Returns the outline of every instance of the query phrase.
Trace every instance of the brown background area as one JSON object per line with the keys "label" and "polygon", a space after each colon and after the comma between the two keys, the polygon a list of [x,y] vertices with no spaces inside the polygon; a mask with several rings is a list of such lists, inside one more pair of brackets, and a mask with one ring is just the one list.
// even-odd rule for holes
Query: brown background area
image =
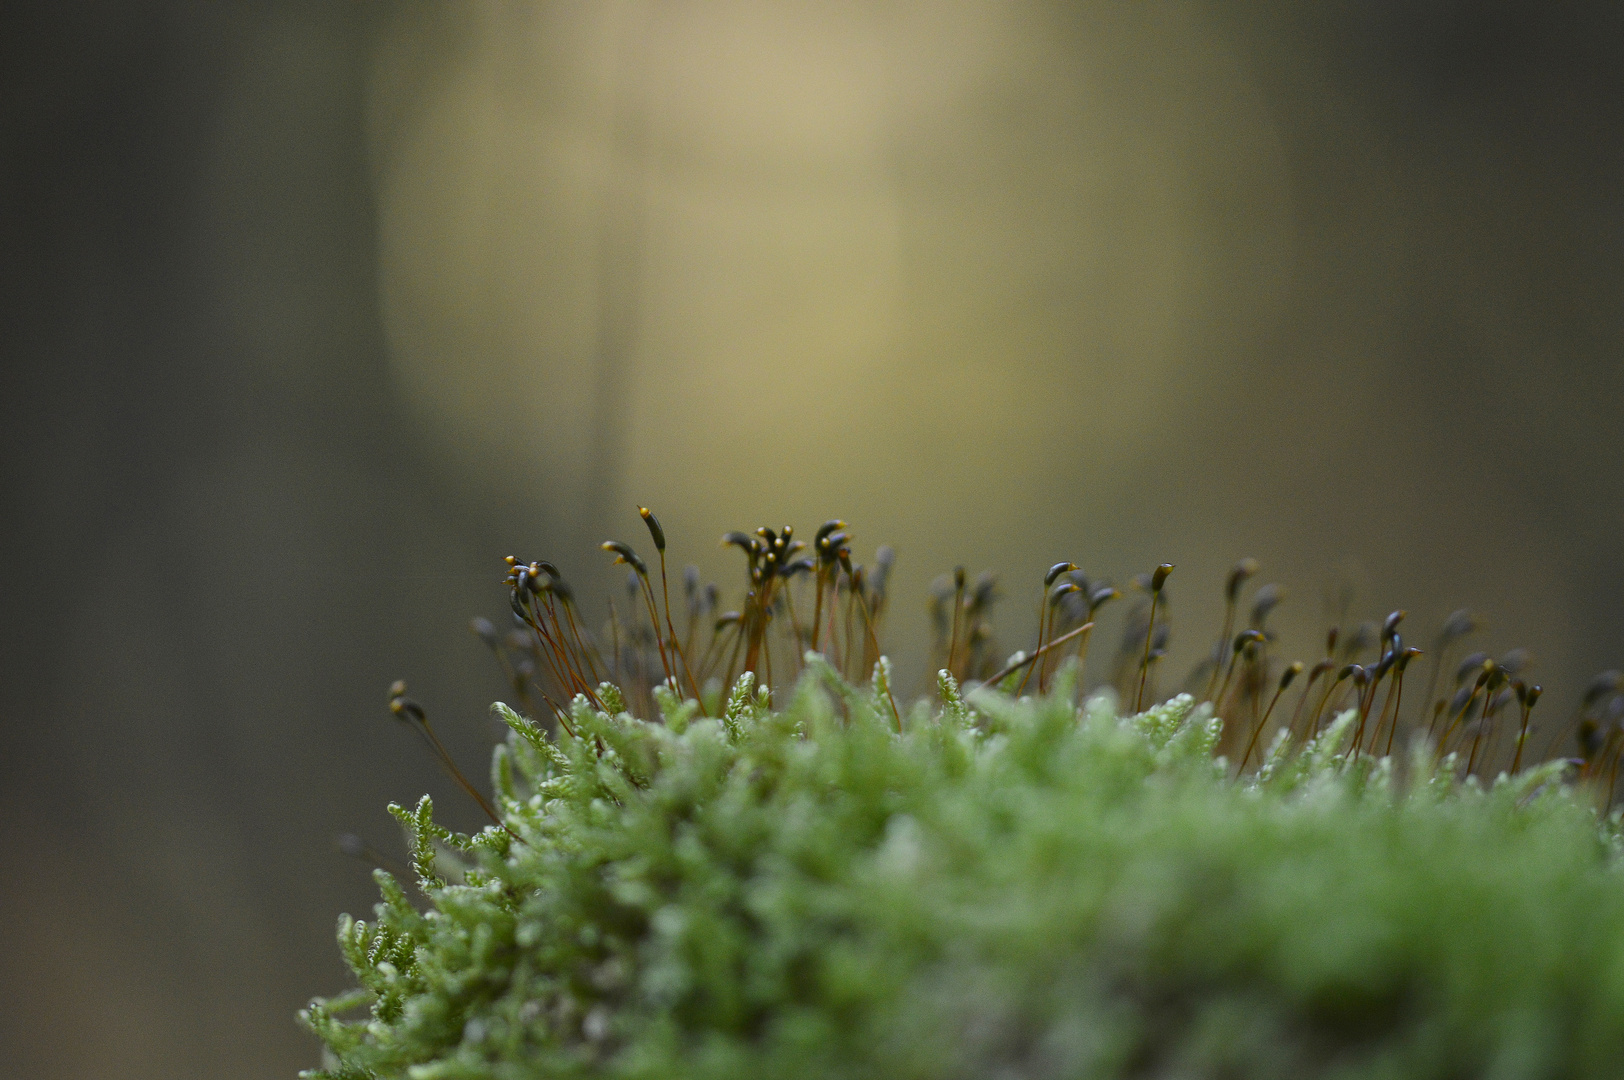
{"label": "brown background area", "polygon": [[502,690],[464,622],[502,609],[494,560],[509,551],[554,555],[588,587],[606,580],[589,546],[608,532],[637,539],[632,501],[653,502],[678,548],[716,574],[733,569],[711,545],[724,528],[848,516],[864,551],[887,539],[900,548],[893,642],[907,672],[921,669],[924,583],[959,561],[1005,574],[1010,645],[1020,644],[1029,578],[1060,557],[1119,580],[1162,559],[1176,562],[1174,658],[1181,666],[1205,647],[1223,568],[1246,553],[1293,591],[1279,618],[1299,649],[1320,626],[1319,582],[1350,559],[1363,569],[1362,616],[1405,605],[1422,637],[1462,604],[1485,612],[1487,646],[1532,648],[1556,718],[1592,672],[1624,661],[1619,353],[1624,323],[1624,19],[1615,5],[1432,2],[1399,4],[483,5],[113,3],[8,5],[0,38],[0,834],[0,1060],[25,1077],[285,1077],[317,1060],[292,1011],[346,980],[330,938],[335,913],[371,903],[365,870],[331,852],[332,834],[352,829],[394,846],[382,804],[427,790],[463,826],[475,818],[381,707],[386,683],[405,674],[463,761],[476,768],[493,733],[483,707]]}

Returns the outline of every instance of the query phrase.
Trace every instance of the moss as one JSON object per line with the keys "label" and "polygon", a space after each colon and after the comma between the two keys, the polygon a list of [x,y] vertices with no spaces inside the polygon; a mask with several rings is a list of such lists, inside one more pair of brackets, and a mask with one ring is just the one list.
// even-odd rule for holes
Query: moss
{"label": "moss", "polygon": [[[398,813],[411,836],[417,897],[379,869],[383,899],[369,922],[341,920],[338,938],[360,987],[302,1014],[328,1050],[322,1077],[920,1078],[1053,1077],[1614,1077],[1624,1056],[1624,881],[1614,828],[1553,762],[1509,778],[1460,781],[1453,754],[1438,764],[1424,742],[1393,758],[1345,754],[1358,718],[1349,710],[1303,747],[1272,739],[1259,771],[1234,780],[1210,706],[1183,695],[1127,718],[1107,691],[1078,704],[1073,663],[1039,696],[1019,698],[985,687],[965,697],[944,671],[939,703],[902,711],[813,657],[778,709],[744,677],[706,708],[661,690],[650,721],[576,697],[557,733],[498,705],[512,732],[493,758],[498,825],[468,837],[436,826],[428,800]],[[598,704],[621,706],[621,694],[598,687]]]}

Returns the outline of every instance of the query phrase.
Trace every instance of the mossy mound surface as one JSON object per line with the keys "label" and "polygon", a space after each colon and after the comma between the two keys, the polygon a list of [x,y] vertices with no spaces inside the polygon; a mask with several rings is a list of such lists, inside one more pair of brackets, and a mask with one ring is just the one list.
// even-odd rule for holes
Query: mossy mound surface
{"label": "mossy mound surface", "polygon": [[815,659],[782,708],[771,708],[747,676],[712,710],[659,693],[662,716],[649,722],[618,711],[619,693],[600,687],[601,711],[579,698],[556,737],[499,705],[512,731],[492,767],[502,825],[465,837],[436,826],[428,800],[398,813],[412,837],[417,894],[380,869],[383,898],[372,921],[340,920],[339,941],[361,987],[303,1014],[327,1045],[328,1065],[313,1077],[612,1078],[1381,1077],[1616,1077],[1624,1073],[1624,880],[1614,828],[1564,785],[1559,762],[1484,786],[1422,749],[1396,760],[1346,754],[1352,712],[1304,748],[1272,748],[1260,770],[1239,780],[1215,751],[1221,724],[1185,696],[1125,719],[1106,695],[1076,706],[1069,668],[1042,699],[977,690],[967,702],[944,676],[940,703],[895,714],[882,693],[851,687]]}

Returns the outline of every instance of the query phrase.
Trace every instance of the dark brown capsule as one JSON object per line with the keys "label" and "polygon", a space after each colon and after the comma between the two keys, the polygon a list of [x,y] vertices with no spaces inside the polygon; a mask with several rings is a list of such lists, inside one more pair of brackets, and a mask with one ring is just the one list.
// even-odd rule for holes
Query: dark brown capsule
{"label": "dark brown capsule", "polygon": [[638,511],[650,533],[657,550],[663,553],[666,549],[666,541],[663,529],[654,514],[647,507],[639,506]]}
{"label": "dark brown capsule", "polygon": [[997,598],[997,577],[989,570],[980,572],[971,584],[970,597],[965,606],[973,611],[985,611]]}
{"label": "dark brown capsule", "polygon": [[1485,662],[1489,662],[1488,654],[1483,652],[1475,652],[1465,657],[1457,666],[1455,674],[1455,681],[1458,685],[1468,678],[1480,673]]}
{"label": "dark brown capsule", "polygon": [[737,546],[754,562],[757,555],[757,542],[755,538],[741,531],[730,531],[721,538],[721,546]]}
{"label": "dark brown capsule", "polygon": [[618,541],[605,541],[601,546],[601,550],[612,553],[616,556],[615,564],[628,564],[639,576],[646,576],[646,566],[641,558],[627,545]]}
{"label": "dark brown capsule", "polygon": [[1251,614],[1251,625],[1261,628],[1271,612],[1284,598],[1284,590],[1279,584],[1268,584],[1259,589],[1254,598],[1254,602]]}
{"label": "dark brown capsule", "polygon": [[843,549],[849,551],[849,535],[843,531],[835,531],[820,539],[815,546],[819,560],[826,564],[837,562]]}
{"label": "dark brown capsule", "polygon": [[1242,651],[1249,645],[1265,640],[1265,635],[1257,629],[1248,629],[1239,633],[1236,637],[1233,644],[1233,652],[1238,653]]}
{"label": "dark brown capsule", "polygon": [[405,695],[406,687],[404,681],[396,680],[389,689],[388,707],[393,715],[402,720],[420,723],[426,720],[426,713],[420,705]]}
{"label": "dark brown capsule", "polygon": [[882,545],[877,550],[875,556],[875,567],[870,577],[870,588],[877,600],[884,598],[889,575],[895,560],[895,551],[888,545]]}
{"label": "dark brown capsule", "polygon": [[1584,761],[1588,762],[1594,759],[1601,749],[1604,742],[1604,736],[1599,726],[1593,719],[1586,717],[1578,724],[1577,739]]}
{"label": "dark brown capsule", "polygon": [[1046,589],[1050,588],[1060,575],[1078,569],[1076,563],[1066,562],[1057,562],[1050,567],[1044,577],[1044,585]]}
{"label": "dark brown capsule", "polygon": [[1080,587],[1073,582],[1064,581],[1054,585],[1048,594],[1048,603],[1051,607],[1057,604],[1068,594],[1081,591]]}
{"label": "dark brown capsule", "polygon": [[1455,611],[1446,619],[1439,633],[1439,641],[1440,645],[1448,644],[1475,631],[1477,624],[1475,619],[1470,610],[1462,608]]}
{"label": "dark brown capsule", "polygon": [[1304,672],[1304,664],[1300,661],[1295,661],[1282,672],[1279,684],[1279,690],[1283,693],[1300,673]]}
{"label": "dark brown capsule", "polygon": [[1583,695],[1583,703],[1587,708],[1608,695],[1617,692],[1624,683],[1624,677],[1618,670],[1607,670],[1594,677]]}
{"label": "dark brown capsule", "polygon": [[1259,570],[1259,562],[1254,558],[1248,557],[1240,560],[1231,568],[1225,583],[1225,596],[1227,601],[1231,603],[1236,601],[1240,589],[1246,580],[1253,576]]}

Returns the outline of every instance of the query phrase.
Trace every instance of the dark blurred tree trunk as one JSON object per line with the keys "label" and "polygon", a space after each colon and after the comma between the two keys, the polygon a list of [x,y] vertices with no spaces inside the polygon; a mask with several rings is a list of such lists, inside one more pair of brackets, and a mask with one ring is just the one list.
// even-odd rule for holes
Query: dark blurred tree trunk
{"label": "dark blurred tree trunk", "polygon": [[[289,1076],[316,1056],[291,1014],[313,992],[345,985],[329,940],[335,911],[371,902],[365,871],[331,853],[331,834],[354,827],[393,847],[382,802],[433,789],[455,816],[465,809],[409,741],[390,742],[381,696],[390,678],[406,673],[431,703],[495,698],[462,622],[489,599],[495,544],[414,449],[409,420],[394,398],[377,311],[364,103],[370,36],[386,4],[127,3],[10,5],[0,44],[0,483],[0,635],[0,827],[11,862],[0,900],[7,928],[0,978],[18,991],[0,1019],[9,1066],[25,1076]],[[440,719],[477,776],[489,734],[479,715]]]}

